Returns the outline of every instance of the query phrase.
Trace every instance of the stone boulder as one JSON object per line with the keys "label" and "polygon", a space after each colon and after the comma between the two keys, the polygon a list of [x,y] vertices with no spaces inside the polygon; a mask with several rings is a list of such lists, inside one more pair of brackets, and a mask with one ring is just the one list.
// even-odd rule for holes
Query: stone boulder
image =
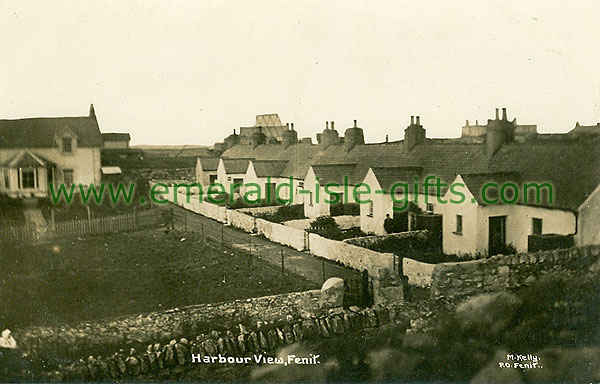
{"label": "stone boulder", "polygon": [[325,281],[322,286],[321,291],[321,295],[320,306],[323,308],[334,308],[343,306],[343,302],[345,287],[344,280],[340,278],[336,277],[332,277]]}

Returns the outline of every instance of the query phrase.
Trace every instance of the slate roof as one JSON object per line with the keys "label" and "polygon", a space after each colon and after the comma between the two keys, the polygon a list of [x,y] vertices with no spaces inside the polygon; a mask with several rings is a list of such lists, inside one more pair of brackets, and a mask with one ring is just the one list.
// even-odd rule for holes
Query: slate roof
{"label": "slate roof", "polygon": [[101,133],[101,138],[102,136],[103,141],[130,141],[131,138],[129,133],[112,133],[108,132],[110,133]]}
{"label": "slate roof", "polygon": [[[420,167],[401,167],[379,167],[371,168],[377,179],[383,191],[389,192],[395,183],[403,183],[410,184],[414,183],[415,179],[420,180],[423,169]],[[400,192],[402,190],[396,190]]]}
{"label": "slate roof", "polygon": [[216,158],[199,158],[200,163],[204,171],[216,171],[218,167],[219,161],[219,157],[214,157]]}
{"label": "slate roof", "polygon": [[77,147],[103,147],[103,142],[97,121],[94,116],[90,117],[85,117],[30,118],[13,120],[0,120],[0,148],[49,148],[57,146],[55,138],[61,136],[65,133],[71,132],[77,136]]}
{"label": "slate roof", "polygon": [[250,159],[223,159],[225,170],[227,174],[245,174],[247,170]]}
{"label": "slate roof", "polygon": [[286,167],[280,172],[282,177],[291,177],[302,179],[306,174],[313,160],[321,150],[321,146],[309,144],[293,144],[286,148],[281,144],[268,144],[260,145],[253,149],[250,145],[246,145],[238,144],[226,150],[222,155],[223,158],[249,158],[257,160],[287,160]]}
{"label": "slate roof", "polygon": [[[499,186],[509,182],[517,184],[517,186],[521,186],[520,175],[518,172],[485,172],[487,173],[471,174],[467,174],[461,175],[466,185],[471,192],[478,203],[482,205],[486,205],[486,202],[482,198],[481,192],[484,186],[488,183],[495,183]],[[486,191],[486,196],[488,201],[498,199],[499,196],[499,192],[498,188],[488,188]],[[507,188],[505,192],[505,196],[508,200],[512,200],[513,194],[513,188]],[[499,199],[497,203],[503,203]]]}
{"label": "slate roof", "polygon": [[254,167],[255,172],[258,177],[265,177],[269,176],[274,177],[279,177],[287,165],[288,161],[284,160],[253,160],[252,163]]}
{"label": "slate roof", "polygon": [[319,165],[312,165],[315,176],[319,178],[319,184],[322,186],[332,183],[336,183],[343,186],[345,180],[345,176],[352,175],[357,165],[357,164],[323,164]]}

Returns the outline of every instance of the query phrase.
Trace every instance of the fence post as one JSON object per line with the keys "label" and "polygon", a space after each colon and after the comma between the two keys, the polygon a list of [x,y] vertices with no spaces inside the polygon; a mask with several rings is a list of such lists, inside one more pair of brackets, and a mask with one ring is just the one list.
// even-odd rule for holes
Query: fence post
{"label": "fence post", "polygon": [[52,236],[54,236],[55,230],[55,210],[53,207],[51,210],[51,228]]}
{"label": "fence post", "polygon": [[323,284],[325,281],[325,262],[323,258],[322,263],[322,272]]}
{"label": "fence post", "polygon": [[281,254],[281,263],[282,273],[282,277],[286,276],[285,275],[285,272],[284,257],[283,249],[280,250]]}
{"label": "fence post", "polygon": [[201,222],[201,235],[203,243],[206,243],[206,240],[204,228],[204,222]]}
{"label": "fence post", "polygon": [[221,245],[225,244],[224,243],[224,228],[222,225],[221,230]]}
{"label": "fence post", "polygon": [[185,211],[184,214],[184,231],[187,231],[187,215]]}

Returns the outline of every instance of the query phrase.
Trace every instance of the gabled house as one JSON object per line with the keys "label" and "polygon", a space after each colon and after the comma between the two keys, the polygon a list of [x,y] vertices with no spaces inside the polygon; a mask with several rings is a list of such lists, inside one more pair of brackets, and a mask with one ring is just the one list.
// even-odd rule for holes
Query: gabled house
{"label": "gabled house", "polygon": [[217,181],[218,173],[217,175],[218,166],[220,161],[218,157],[198,157],[197,159],[195,171],[195,178],[196,182],[200,184],[205,191],[209,185],[213,184]]}
{"label": "gabled house", "polygon": [[102,133],[101,135],[103,142],[103,149],[108,151],[113,150],[125,150],[129,149],[129,145],[131,138],[129,133]]}
{"label": "gabled house", "polygon": [[315,164],[310,166],[304,180],[304,213],[306,217],[313,218],[330,215],[332,205],[337,204],[350,203],[354,203],[353,188],[351,184],[350,177],[354,172],[357,164]]}
{"label": "gabled house", "polygon": [[226,194],[240,195],[244,179],[250,159],[228,159],[220,158],[217,170],[217,178],[216,180],[217,184],[222,185]]}
{"label": "gabled house", "polygon": [[0,193],[15,197],[48,197],[50,184],[56,185],[62,183],[68,186],[72,184],[81,184],[85,186],[93,184],[98,185],[101,180],[101,152],[103,142],[94,110],[92,105],[88,116],[77,117],[31,118],[12,120],[0,120]]}
{"label": "gabled house", "polygon": [[600,184],[595,189],[578,208],[576,242],[578,246],[583,246],[600,244]]}
{"label": "gabled house", "polygon": [[290,196],[290,188],[293,195],[294,191],[293,178],[292,183],[281,176],[283,171],[287,165],[287,160],[251,160],[248,165],[243,181],[244,185],[243,192],[244,194],[248,193],[248,198],[254,200],[262,200],[266,199],[274,204],[278,201],[289,200]]}

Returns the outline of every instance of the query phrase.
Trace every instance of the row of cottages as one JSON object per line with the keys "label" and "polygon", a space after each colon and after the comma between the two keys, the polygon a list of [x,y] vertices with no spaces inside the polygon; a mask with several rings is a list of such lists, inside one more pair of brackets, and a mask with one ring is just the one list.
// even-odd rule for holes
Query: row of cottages
{"label": "row of cottages", "polygon": [[30,118],[11,120],[0,120],[0,193],[13,197],[48,197],[50,184],[80,184],[87,185],[94,184],[98,185],[101,181],[101,153],[103,142],[93,106],[91,104],[88,116],[47,118]]}
{"label": "row of cottages", "polygon": [[[267,175],[271,184],[270,192],[293,176],[294,204],[303,203],[306,217],[313,218],[331,213],[333,192],[337,195],[337,202],[346,203],[371,202],[360,205],[361,229],[367,233],[384,234],[384,221],[387,215],[399,216],[399,210],[410,202],[423,212],[442,216],[443,244],[444,252],[473,254],[481,252],[495,253],[511,245],[519,251],[526,251],[530,234],[577,234],[578,243],[582,245],[600,242],[600,192],[596,189],[600,183],[599,126],[577,126],[568,134],[538,134],[536,125],[521,125],[507,117],[505,108],[501,118],[497,108],[495,119],[489,119],[485,125],[465,123],[460,139],[428,139],[419,117],[412,117],[401,141],[365,145],[363,131],[356,123],[341,138],[333,124],[317,135],[318,145],[309,144],[304,140],[298,142],[296,132],[288,127],[277,144],[257,132],[253,133],[248,144],[240,144],[234,133],[224,140],[228,147],[220,159],[199,159],[199,183],[216,180],[226,186],[256,182],[266,194]],[[490,181],[499,185],[510,182],[520,187],[528,182],[551,183],[553,187],[553,201],[543,194],[540,203],[532,196],[525,202],[522,195],[512,204],[487,204],[481,195],[482,186]],[[433,185],[424,189],[427,178],[432,185],[438,178],[441,185],[439,193]],[[391,197],[393,186],[400,182],[409,185],[409,191],[397,187]],[[362,192],[358,196],[353,193],[356,188]],[[461,195],[464,201],[454,204]],[[493,198],[493,190],[486,195]],[[449,191],[448,184],[456,185]]]}
{"label": "row of cottages", "polygon": [[[337,183],[340,196],[351,195],[343,202],[356,202],[352,192],[360,182],[368,185],[369,193],[364,193],[366,187],[361,187],[360,201],[371,201],[360,205],[362,230],[368,233],[385,234],[384,221],[387,215],[394,217],[409,201],[423,211],[442,215],[443,241],[444,252],[456,254],[497,253],[512,245],[519,251],[527,251],[529,234],[574,234],[579,231],[584,238],[579,244],[588,244],[599,239],[598,205],[600,200],[600,192],[592,193],[600,183],[599,129],[587,129],[584,134],[579,126],[567,134],[538,134],[535,125],[518,125],[515,118],[509,122],[505,108],[501,119],[497,110],[495,119],[490,119],[486,125],[477,125],[475,130],[467,123],[463,129],[463,135],[457,139],[428,139],[418,117],[406,128],[404,140],[395,143],[339,145],[335,142],[327,147],[315,160],[306,175],[305,182],[309,197],[320,196],[319,202],[312,198],[305,200],[305,213],[309,218],[329,213],[331,205],[323,199],[326,183]],[[513,204],[487,204],[481,195],[482,186],[489,182],[501,185],[511,182],[522,188],[524,183],[550,183],[553,188],[553,202],[548,201],[547,189],[542,190],[541,201],[535,202],[535,190],[531,189],[528,200],[523,199],[522,189]],[[423,188],[428,175],[432,184],[438,177],[441,184],[439,200],[436,187]],[[409,188],[396,188],[392,199],[392,187],[397,183],[405,183]],[[487,195],[489,201],[494,198],[492,189]],[[450,191],[445,185],[455,184],[454,190]],[[508,187],[507,198],[511,191]]]}

